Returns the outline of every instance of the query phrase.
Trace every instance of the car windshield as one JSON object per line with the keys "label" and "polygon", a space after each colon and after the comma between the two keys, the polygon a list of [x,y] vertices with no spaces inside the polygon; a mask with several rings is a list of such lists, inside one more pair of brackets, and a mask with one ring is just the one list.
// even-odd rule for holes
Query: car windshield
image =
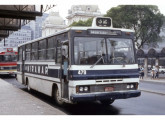
{"label": "car windshield", "polygon": [[102,38],[84,37],[75,37],[74,42],[74,63],[80,65],[84,65],[84,64],[88,65],[103,64],[131,64],[135,63],[134,54],[133,43],[131,39],[112,38]]}

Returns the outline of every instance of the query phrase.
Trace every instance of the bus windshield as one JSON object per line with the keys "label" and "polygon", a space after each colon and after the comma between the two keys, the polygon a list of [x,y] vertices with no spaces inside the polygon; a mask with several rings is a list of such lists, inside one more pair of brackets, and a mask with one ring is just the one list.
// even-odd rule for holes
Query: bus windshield
{"label": "bus windshield", "polygon": [[133,45],[133,41],[131,39],[115,38],[102,38],[84,37],[75,37],[74,42],[74,63],[78,65],[88,65],[99,64],[97,65],[106,64],[134,64],[135,62]]}
{"label": "bus windshield", "polygon": [[17,56],[15,55],[0,55],[0,62],[16,62],[17,60]]}

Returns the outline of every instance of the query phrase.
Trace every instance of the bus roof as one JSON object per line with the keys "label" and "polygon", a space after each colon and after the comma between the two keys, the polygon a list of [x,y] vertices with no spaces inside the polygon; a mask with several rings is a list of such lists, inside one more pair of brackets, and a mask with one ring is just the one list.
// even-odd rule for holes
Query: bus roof
{"label": "bus roof", "polygon": [[18,47],[19,47],[26,44],[36,42],[34,41],[38,41],[46,38],[52,37],[52,36],[61,34],[67,32],[71,30],[87,30],[94,29],[107,30],[105,29],[109,30],[107,29],[112,30],[119,30],[123,32],[134,32],[134,30],[128,29],[119,28],[105,27],[69,27],[65,29],[50,35],[43,37],[38,38],[31,41],[29,41],[25,43],[18,45]]}
{"label": "bus roof", "polygon": [[128,29],[118,28],[114,28],[108,27],[110,28],[106,27],[94,27],[96,28],[92,27],[72,27],[69,29],[74,30],[86,30],[93,29],[97,29],[104,30],[102,29],[106,30],[105,29],[109,30],[107,29],[112,30],[121,30],[123,32],[134,32],[134,30]]}

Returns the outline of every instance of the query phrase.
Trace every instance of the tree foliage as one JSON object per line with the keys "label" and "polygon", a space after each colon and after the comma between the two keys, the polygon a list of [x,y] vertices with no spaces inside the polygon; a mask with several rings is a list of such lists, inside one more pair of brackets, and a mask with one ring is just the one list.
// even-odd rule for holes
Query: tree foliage
{"label": "tree foliage", "polygon": [[77,22],[73,22],[70,26],[70,27],[73,26],[91,26],[92,24],[92,22],[93,18],[89,18],[88,20],[84,21],[80,20]]}
{"label": "tree foliage", "polygon": [[119,5],[119,6],[111,8],[111,9],[107,11],[106,17],[111,17],[113,21],[113,25],[114,27],[131,29],[135,30],[135,41],[137,48],[141,48],[142,47],[144,43],[151,43],[160,40],[159,33],[160,33],[160,29],[163,24],[163,19],[164,17],[160,12],[157,6],[151,5]]}

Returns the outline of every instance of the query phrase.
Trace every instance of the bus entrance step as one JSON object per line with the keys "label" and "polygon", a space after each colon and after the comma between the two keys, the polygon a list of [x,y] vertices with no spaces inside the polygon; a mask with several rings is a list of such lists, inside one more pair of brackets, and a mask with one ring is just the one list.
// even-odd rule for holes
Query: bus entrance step
{"label": "bus entrance step", "polygon": [[67,98],[62,98],[63,101],[67,103],[69,102],[69,99]]}

